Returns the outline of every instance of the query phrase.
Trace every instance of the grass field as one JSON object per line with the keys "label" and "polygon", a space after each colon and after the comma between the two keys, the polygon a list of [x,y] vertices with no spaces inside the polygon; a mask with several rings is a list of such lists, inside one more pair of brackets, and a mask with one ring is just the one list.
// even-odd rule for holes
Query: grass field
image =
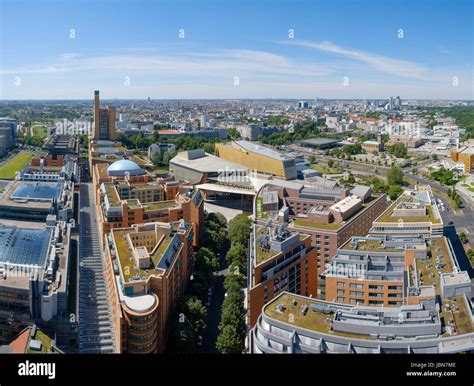
{"label": "grass field", "polygon": [[16,171],[22,170],[27,163],[31,161],[33,154],[29,153],[19,153],[12,159],[0,168],[0,179],[14,179]]}

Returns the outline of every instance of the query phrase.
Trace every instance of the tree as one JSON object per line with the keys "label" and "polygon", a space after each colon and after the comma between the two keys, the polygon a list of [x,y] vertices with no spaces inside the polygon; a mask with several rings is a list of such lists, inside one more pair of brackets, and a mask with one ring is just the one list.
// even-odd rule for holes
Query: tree
{"label": "tree", "polygon": [[328,160],[327,164],[329,168],[332,168],[334,164],[334,161],[330,159],[331,160]]}
{"label": "tree", "polygon": [[247,246],[250,234],[251,228],[251,221],[245,214],[240,214],[235,217],[229,222],[228,233],[229,238],[232,244],[239,243],[242,245]]}
{"label": "tree", "polygon": [[407,156],[408,154],[407,150],[403,144],[401,143],[397,143],[393,145],[388,147],[389,153],[396,157],[397,158],[403,158]]}
{"label": "tree", "polygon": [[166,151],[163,154],[162,161],[165,165],[169,165],[170,159],[171,161],[171,156],[170,152]]}
{"label": "tree", "polygon": [[311,155],[308,156],[308,162],[312,164],[313,163],[315,162],[315,156],[311,154]]}
{"label": "tree", "polygon": [[401,168],[397,166],[392,166],[389,170],[387,174],[387,177],[389,185],[401,185],[403,182],[403,172]]}
{"label": "tree", "polygon": [[170,341],[171,351],[187,353],[191,353],[196,351],[197,344],[199,337],[203,332],[206,327],[206,320],[207,310],[200,300],[192,296],[191,297],[187,296],[179,299],[170,321]]}
{"label": "tree", "polygon": [[233,270],[231,268],[231,272],[225,279],[224,284],[224,288],[229,292],[236,291],[240,291],[244,284],[244,279],[243,275],[239,274],[235,274]]}
{"label": "tree", "polygon": [[161,162],[161,153],[159,152],[154,152],[152,155],[151,160],[154,166],[156,167],[160,166]]}
{"label": "tree", "polygon": [[201,247],[196,255],[196,259],[194,265],[195,270],[201,273],[208,283],[211,283],[213,273],[219,268],[219,263],[213,251],[205,247]]}
{"label": "tree", "polygon": [[466,244],[468,241],[468,239],[465,233],[463,232],[462,232],[458,234],[459,239],[462,244]]}
{"label": "tree", "polygon": [[242,353],[244,346],[244,340],[241,333],[238,330],[238,326],[230,325],[223,326],[220,334],[217,339],[216,343],[216,347],[221,354],[238,354]]}
{"label": "tree", "polygon": [[239,243],[235,243],[227,253],[226,258],[227,261],[229,265],[233,265],[237,266],[240,270],[244,270],[244,267],[247,256],[247,246],[245,246]]}
{"label": "tree", "polygon": [[208,225],[211,225],[211,223],[216,224],[220,228],[226,228],[227,226],[227,220],[223,214],[218,212],[214,212],[212,213],[208,213],[206,217],[206,221]]}
{"label": "tree", "polygon": [[396,200],[403,192],[403,188],[399,185],[390,185],[387,191],[387,193],[391,200]]}
{"label": "tree", "polygon": [[241,136],[239,132],[236,128],[231,128],[228,130],[228,134],[231,140],[232,139],[237,139],[241,138]]}

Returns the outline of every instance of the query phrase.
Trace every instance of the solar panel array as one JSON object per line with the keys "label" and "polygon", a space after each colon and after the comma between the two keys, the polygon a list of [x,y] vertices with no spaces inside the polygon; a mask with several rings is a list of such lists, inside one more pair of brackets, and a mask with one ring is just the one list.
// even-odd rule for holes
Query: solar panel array
{"label": "solar panel array", "polygon": [[0,227],[0,263],[8,263],[16,265],[34,265],[39,267],[43,267],[47,254],[51,231],[50,229],[29,229],[10,227]]}
{"label": "solar panel array", "polygon": [[47,201],[51,201],[58,198],[61,192],[61,185],[50,185],[42,183],[36,183],[34,184],[23,184],[17,187],[10,197],[12,199],[28,200]]}

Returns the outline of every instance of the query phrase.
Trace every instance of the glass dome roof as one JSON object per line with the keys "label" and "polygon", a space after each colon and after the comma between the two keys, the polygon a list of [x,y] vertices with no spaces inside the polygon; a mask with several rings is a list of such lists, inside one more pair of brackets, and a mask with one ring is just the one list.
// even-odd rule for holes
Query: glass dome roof
{"label": "glass dome roof", "polygon": [[120,160],[113,163],[107,168],[107,172],[109,176],[125,176],[127,172],[130,175],[140,175],[145,172],[134,162],[129,160]]}

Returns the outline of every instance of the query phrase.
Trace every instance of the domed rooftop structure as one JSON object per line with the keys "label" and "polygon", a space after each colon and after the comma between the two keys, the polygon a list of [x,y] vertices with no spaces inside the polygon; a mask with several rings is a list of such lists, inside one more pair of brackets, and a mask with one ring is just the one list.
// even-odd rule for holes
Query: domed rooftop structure
{"label": "domed rooftop structure", "polygon": [[135,162],[129,160],[120,160],[113,163],[107,168],[107,174],[110,176],[126,176],[127,174],[131,176],[141,175],[145,173],[144,170],[139,167]]}

